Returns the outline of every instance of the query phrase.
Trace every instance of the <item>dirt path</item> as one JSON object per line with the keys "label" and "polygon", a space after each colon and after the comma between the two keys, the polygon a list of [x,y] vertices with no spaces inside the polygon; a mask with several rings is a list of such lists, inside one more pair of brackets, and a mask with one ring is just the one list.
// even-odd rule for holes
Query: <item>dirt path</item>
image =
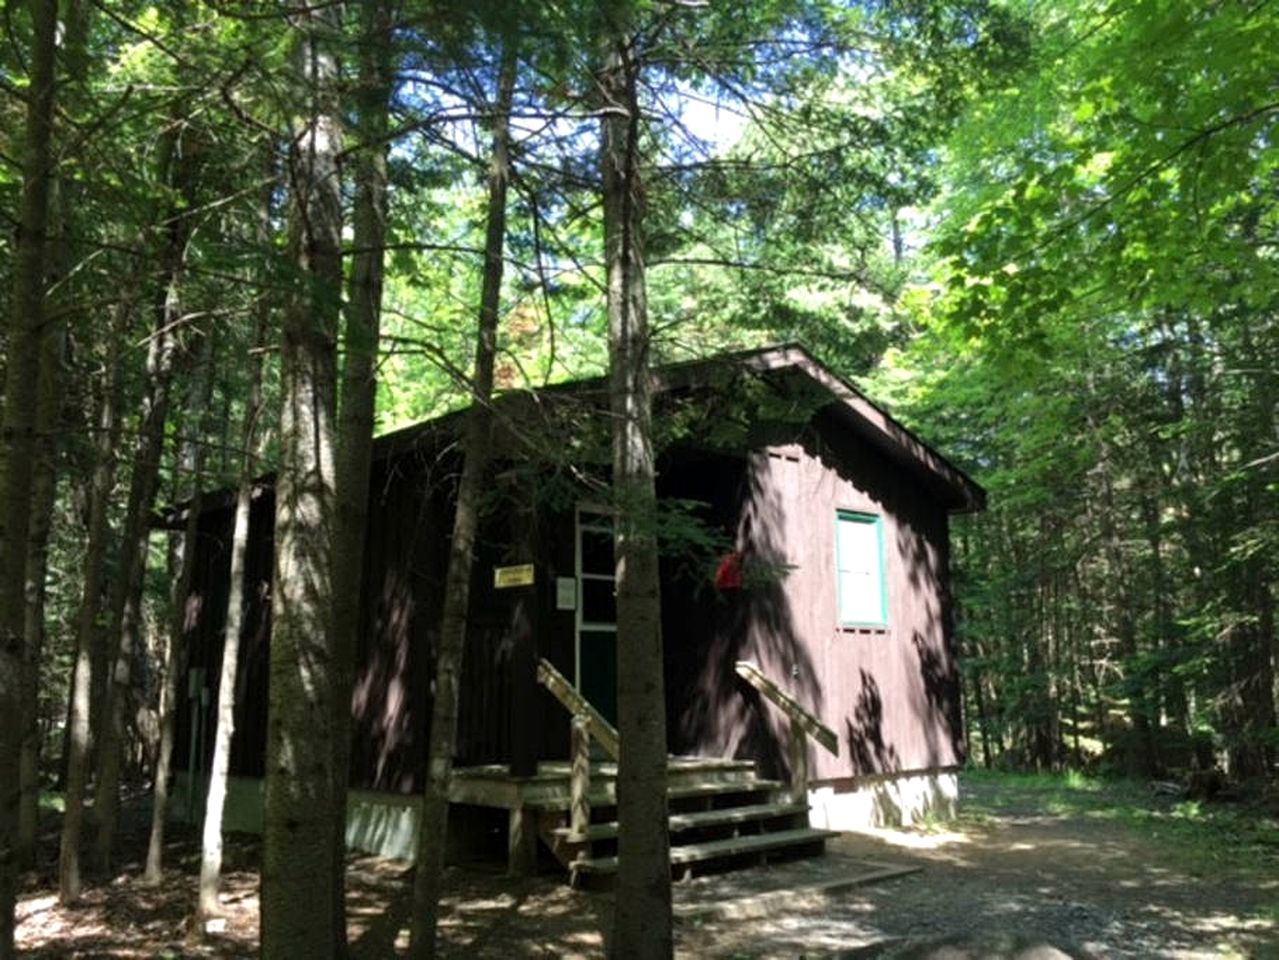
{"label": "dirt path", "polygon": [[1040,950],[1044,960],[1057,956],[1159,958],[1279,957],[1279,867],[1259,884],[1254,873],[1236,872],[1229,863],[1173,866],[1168,850],[1127,826],[1073,814],[1049,815],[1035,796],[987,786],[966,786],[967,803],[990,812],[982,817],[964,816],[952,831],[929,834],[886,833],[877,838],[846,836],[832,846],[847,855],[921,865],[921,873],[833,896],[826,907],[756,922],[735,930],[685,930],[681,942],[689,956],[786,957],[934,957],[944,960],[984,957],[1037,957],[1032,946],[1053,946],[1062,953]]}
{"label": "dirt path", "polygon": [[[1265,875],[1225,863],[1185,864],[1155,838],[1114,822],[1073,813],[1053,814],[1042,796],[1002,786],[966,785],[968,813],[951,830],[841,837],[825,859],[677,884],[677,952],[683,958],[913,958],[923,960],[1057,960],[1067,958],[1279,958],[1279,867]],[[222,933],[199,943],[190,937],[185,920],[194,895],[190,840],[177,840],[174,863],[189,858],[159,889],[142,887],[128,875],[92,893],[84,907],[67,912],[52,902],[50,878],[31,878],[19,906],[19,945],[38,957],[255,957],[257,924],[256,843],[232,846],[228,921]],[[556,875],[513,881],[496,869],[454,869],[441,932],[443,957],[574,960],[602,956],[611,910],[610,897],[573,892]],[[401,954],[406,941],[409,880],[406,865],[362,857],[352,864],[350,909],[353,958],[370,960]],[[819,896],[791,892],[800,885],[850,876],[884,862],[921,868],[915,874]],[[745,895],[754,909],[735,909]]]}

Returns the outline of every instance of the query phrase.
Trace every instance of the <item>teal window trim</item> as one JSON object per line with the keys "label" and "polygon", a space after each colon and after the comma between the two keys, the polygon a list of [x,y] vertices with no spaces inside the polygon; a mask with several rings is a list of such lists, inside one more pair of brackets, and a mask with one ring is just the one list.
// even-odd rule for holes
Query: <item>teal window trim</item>
{"label": "teal window trim", "polygon": [[[840,626],[844,628],[887,628],[888,622],[887,575],[882,516],[875,514],[840,509],[836,511],[835,523],[836,611]],[[875,540],[878,557],[879,617],[872,620],[844,620],[843,615],[843,575],[845,567],[840,556],[840,524],[845,523],[873,524],[875,531]]]}

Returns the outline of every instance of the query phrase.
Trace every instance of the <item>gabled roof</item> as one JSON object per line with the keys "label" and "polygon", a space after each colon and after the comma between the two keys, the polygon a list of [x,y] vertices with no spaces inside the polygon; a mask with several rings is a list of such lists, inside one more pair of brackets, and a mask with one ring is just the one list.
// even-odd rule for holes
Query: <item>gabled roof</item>
{"label": "gabled roof", "polygon": [[[888,459],[914,474],[953,513],[977,512],[986,507],[986,491],[971,478],[800,345],[789,343],[657,366],[652,371],[654,394],[714,383],[717,374],[734,369],[771,378],[797,375],[831,399],[829,409],[844,428],[868,443]],[[376,439],[373,458],[384,459],[413,448],[453,442],[462,421],[463,409],[401,428]],[[607,378],[598,376],[554,384],[535,390],[512,391],[495,399],[498,409],[542,397],[607,397]],[[233,490],[204,496],[204,509],[234,501]],[[270,483],[273,473],[261,478]]]}
{"label": "gabled roof", "polygon": [[[654,394],[713,383],[716,374],[733,369],[769,376],[800,375],[831,398],[832,408],[844,426],[893,461],[915,474],[940,498],[951,512],[975,512],[986,508],[986,492],[981,486],[849,383],[818,360],[800,344],[788,343],[656,366],[652,371]],[[381,457],[414,445],[429,435],[448,434],[457,429],[457,422],[464,410],[409,426],[378,438],[374,456]],[[607,396],[607,378],[599,376],[554,384],[532,391],[513,391],[497,400],[498,405],[516,401],[518,397],[586,396],[597,395],[602,399]]]}
{"label": "gabled roof", "polygon": [[890,459],[917,474],[932,489],[943,497],[949,510],[956,513],[975,512],[986,508],[986,492],[980,485],[861,392],[818,360],[800,344],[788,343],[663,366],[653,369],[655,391],[696,382],[705,371],[730,366],[763,374],[791,373],[800,375],[831,396],[834,410],[843,424]]}

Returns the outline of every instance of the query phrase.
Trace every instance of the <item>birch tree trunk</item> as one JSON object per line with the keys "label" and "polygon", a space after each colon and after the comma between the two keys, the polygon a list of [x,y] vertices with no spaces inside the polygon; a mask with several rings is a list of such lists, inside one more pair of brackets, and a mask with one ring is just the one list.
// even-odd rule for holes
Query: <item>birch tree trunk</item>
{"label": "birch tree trunk", "polygon": [[467,416],[463,443],[464,463],[458,489],[446,579],[428,752],[428,766],[416,855],[410,954],[416,960],[434,957],[447,828],[448,790],[455,750],[461,673],[463,664],[474,547],[484,475],[487,469],[492,421],[491,409],[497,329],[503,275],[507,193],[510,177],[509,122],[518,58],[513,41],[506,40],[493,120],[493,151],[489,174],[485,254],[470,410]]}
{"label": "birch tree trunk", "polygon": [[613,431],[613,482],[616,502],[617,696],[621,750],[618,768],[618,870],[611,954],[616,957],[641,958],[671,957],[673,950],[668,822],[666,791],[667,747],[657,542],[654,531],[656,500],[643,233],[644,202],[639,150],[641,119],[637,91],[640,69],[633,38],[621,32],[610,40],[599,82],[603,98],[601,153],[609,332],[609,384]]}
{"label": "birch tree trunk", "polygon": [[281,362],[282,404],[275,528],[261,909],[261,952],[262,958],[333,957],[333,741],[332,550],[335,521],[334,417],[336,406],[336,342],[341,290],[341,188],[338,164],[342,136],[336,100],[337,63],[329,42],[337,33],[333,7],[309,8],[298,14],[298,81],[306,107],[292,134],[288,170],[290,197],[290,250],[295,278],[283,319]]}
{"label": "birch tree trunk", "polygon": [[[264,298],[257,307],[253,345],[249,361],[247,390],[241,431],[241,463],[232,536],[228,594],[212,756],[204,816],[196,920],[201,922],[219,914],[221,909],[218,897],[223,849],[223,822],[234,720],[240,639],[243,630],[245,609],[244,584],[254,478],[257,468],[257,422],[261,406],[263,353],[271,304]],[[263,198],[258,240],[265,257],[271,237],[270,217],[272,184],[268,184]]]}
{"label": "birch tree trunk", "polygon": [[356,120],[354,247],[344,343],[345,351],[338,430],[337,491],[332,607],[334,700],[333,735],[334,946],[340,956],[346,949],[345,877],[346,792],[349,784],[351,709],[355,653],[360,620],[377,381],[376,366],[379,344],[387,202],[387,145],[393,72],[391,41],[392,11],[385,0],[365,0],[361,10],[361,36],[358,86],[355,94]]}
{"label": "birch tree trunk", "polygon": [[0,424],[0,575],[0,960],[15,957],[14,918],[17,877],[17,819],[20,791],[19,770],[24,662],[24,584],[32,499],[32,470],[37,412],[39,348],[43,322],[44,272],[51,160],[50,149],[55,83],[54,73],[57,0],[31,0],[33,30],[23,147],[23,180],[12,268],[13,283],[2,420]]}
{"label": "birch tree trunk", "polygon": [[87,539],[84,552],[82,596],[76,631],[76,650],[68,725],[66,781],[59,861],[59,897],[64,906],[78,902],[82,889],[80,853],[85,790],[88,778],[93,665],[99,658],[95,649],[102,644],[98,621],[109,530],[108,511],[114,480],[122,388],[119,355],[130,312],[128,303],[117,306],[107,345],[105,377],[94,442],[94,468],[90,489]]}
{"label": "birch tree trunk", "polygon": [[205,441],[205,412],[212,398],[214,352],[216,336],[212,330],[200,333],[200,355],[189,385],[185,435],[181,441],[176,467],[179,474],[177,501],[187,503],[187,513],[182,531],[171,546],[177,565],[172,580],[167,641],[162,672],[163,682],[159,707],[160,734],[155,763],[151,825],[144,871],[144,882],[157,885],[162,879],[164,838],[170,786],[171,762],[179,681],[185,661],[185,635],[190,627],[188,610],[193,576],[201,503],[200,491],[208,445]]}

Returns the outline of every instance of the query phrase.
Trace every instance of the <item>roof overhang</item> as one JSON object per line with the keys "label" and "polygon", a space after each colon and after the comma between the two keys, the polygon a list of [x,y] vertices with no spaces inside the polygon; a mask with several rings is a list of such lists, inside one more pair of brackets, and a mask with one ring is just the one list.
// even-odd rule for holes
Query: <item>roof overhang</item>
{"label": "roof overhang", "polygon": [[671,389],[695,383],[702,371],[729,365],[763,375],[791,373],[801,375],[831,397],[834,414],[843,425],[889,458],[919,475],[926,485],[943,498],[951,513],[981,512],[986,506],[986,491],[975,481],[852,385],[816,359],[799,344],[786,344],[655,368],[655,390]]}
{"label": "roof overhang", "polygon": [[[711,385],[726,368],[772,378],[799,376],[831,399],[828,408],[842,427],[876,449],[879,453],[911,472],[953,513],[970,513],[986,509],[986,492],[981,486],[840,376],[812,356],[803,346],[791,343],[657,366],[652,369],[654,393]],[[460,431],[464,408],[384,435],[375,440],[374,459],[390,458],[401,452],[453,445]],[[595,377],[529,390],[512,391],[495,399],[495,407],[508,413],[524,404],[540,407],[540,397],[606,395],[607,378]],[[202,510],[234,503],[234,491],[225,490],[202,497]],[[182,505],[176,505],[154,520],[153,526],[181,526]],[[256,482],[269,484],[274,477],[270,473]]]}

